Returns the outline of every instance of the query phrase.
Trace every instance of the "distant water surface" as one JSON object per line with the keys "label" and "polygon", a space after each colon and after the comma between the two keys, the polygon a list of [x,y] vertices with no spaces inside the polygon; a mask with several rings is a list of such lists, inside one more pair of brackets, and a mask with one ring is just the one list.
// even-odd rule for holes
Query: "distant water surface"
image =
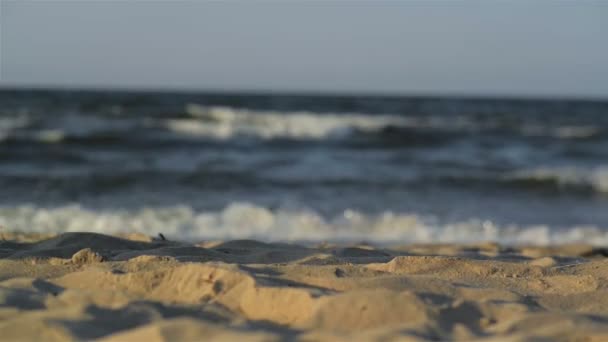
{"label": "distant water surface", "polygon": [[520,242],[537,243],[584,241],[596,244],[608,243],[608,101],[512,100],[390,97],[111,92],[28,91],[0,91],[0,225],[6,229],[32,231],[96,231],[101,232],[138,231],[153,235],[160,232],[177,239],[252,238],[267,240],[349,240],[421,242],[495,240],[508,243]]}

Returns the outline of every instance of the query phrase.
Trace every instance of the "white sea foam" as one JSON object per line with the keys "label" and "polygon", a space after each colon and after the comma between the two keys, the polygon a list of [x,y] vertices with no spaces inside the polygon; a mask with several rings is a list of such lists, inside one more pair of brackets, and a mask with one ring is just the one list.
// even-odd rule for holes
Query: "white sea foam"
{"label": "white sea foam", "polygon": [[553,181],[564,186],[589,187],[595,191],[604,193],[608,193],[608,166],[598,166],[590,168],[570,167],[548,167],[519,171],[506,177],[509,179],[518,180]]}
{"label": "white sea foam", "polygon": [[26,127],[30,123],[30,119],[28,113],[23,110],[15,115],[5,116],[0,116],[0,141],[1,141],[12,135],[14,131]]}
{"label": "white sea foam", "polygon": [[[133,118],[127,119],[111,119],[89,115],[89,116],[82,115],[70,112],[50,118],[43,119],[29,116],[26,111],[15,116],[0,117],[0,141],[8,137],[29,140],[35,140],[46,143],[55,143],[63,141],[67,137],[85,137],[107,132],[127,134],[136,131],[139,127],[137,120]],[[41,126],[39,127],[28,127],[33,123]]]}
{"label": "white sea foam", "polygon": [[[203,106],[196,104],[188,104],[184,110],[191,118],[167,119],[163,124],[165,128],[175,133],[193,136],[227,139],[236,136],[250,136],[267,139],[276,138],[307,139],[322,139],[347,136],[354,131],[363,132],[377,132],[388,127],[437,129],[451,131],[475,132],[502,128],[500,120],[483,121],[467,115],[453,115],[417,116],[382,114],[346,113],[338,114],[309,112],[305,111],[295,112],[263,111],[213,106]],[[509,127],[523,135],[540,136],[549,136],[561,139],[570,139],[587,138],[599,133],[601,128],[588,125],[531,125],[527,124],[519,127]]]}
{"label": "white sea foam", "polygon": [[172,239],[189,241],[207,239],[232,239],[249,238],[274,241],[366,241],[378,243],[495,241],[507,244],[534,244],[543,245],[557,243],[584,242],[596,245],[608,245],[608,230],[593,226],[576,226],[568,229],[554,230],[547,226],[498,226],[491,222],[477,219],[440,225],[433,217],[424,217],[414,214],[386,212],[378,215],[366,215],[358,211],[348,210],[328,219],[313,211],[280,209],[275,211],[248,203],[233,203],[222,210],[214,212],[198,212],[187,206],[139,209],[134,211],[126,210],[92,210],[76,205],[53,208],[44,208],[28,205],[0,208],[0,224],[5,230],[37,232],[63,232],[84,231],[104,233],[138,232],[154,236],[160,232]]}
{"label": "white sea foam", "polygon": [[[406,113],[392,114],[346,113],[324,113],[305,111],[289,112],[268,110],[264,111],[241,108],[187,104],[184,109],[187,118],[167,118],[121,115],[108,116],[83,115],[77,112],[68,112],[54,116],[51,121],[46,117],[31,116],[26,110],[6,116],[0,116],[0,140],[10,137],[18,137],[52,143],[61,141],[66,137],[84,137],[101,133],[130,134],[144,128],[162,128],[179,135],[220,139],[228,139],[239,136],[248,136],[266,139],[280,138],[301,139],[320,139],[347,137],[353,132],[363,132],[374,133],[389,127],[405,128],[434,129],[446,131],[475,132],[505,128],[529,136],[550,136],[561,139],[577,139],[590,137],[602,132],[602,128],[592,125],[522,124],[518,126],[505,125],[499,120],[481,120],[471,115],[410,115]],[[43,127],[23,129],[33,122],[41,123]]]}
{"label": "white sea foam", "polygon": [[236,135],[253,136],[263,138],[321,139],[333,136],[340,136],[355,130],[366,132],[374,132],[390,126],[404,127],[414,124],[410,117],[391,115],[347,114],[327,114],[308,112],[301,112],[285,113],[273,111],[254,111],[224,107],[207,107],[191,104],[186,107],[186,112],[194,118],[188,119],[170,119],[165,122],[166,128],[174,132],[183,134],[226,139]]}

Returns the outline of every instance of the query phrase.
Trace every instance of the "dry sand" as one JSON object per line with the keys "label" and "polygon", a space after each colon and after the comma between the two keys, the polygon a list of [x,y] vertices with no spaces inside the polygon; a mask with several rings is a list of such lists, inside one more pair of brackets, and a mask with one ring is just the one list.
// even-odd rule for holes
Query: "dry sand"
{"label": "dry sand", "polygon": [[475,341],[608,341],[608,263],[606,250],[581,245],[507,248],[492,243],[473,245],[414,245],[377,248],[365,245],[353,246],[268,244],[249,240],[192,244],[152,240],[144,236],[115,237],[88,233],[70,233],[52,237],[5,233],[0,244],[0,339],[48,341],[80,340],[123,341],[291,340],[300,341],[347,341],[370,340],[393,341],[458,340]]}

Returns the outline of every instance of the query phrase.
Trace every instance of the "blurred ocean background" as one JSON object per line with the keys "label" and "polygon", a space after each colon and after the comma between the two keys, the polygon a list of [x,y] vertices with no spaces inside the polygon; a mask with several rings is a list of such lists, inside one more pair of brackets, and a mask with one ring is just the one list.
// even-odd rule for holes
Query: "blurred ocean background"
{"label": "blurred ocean background", "polygon": [[275,95],[270,94],[12,90],[0,90],[0,225],[5,230],[52,232],[72,231],[163,233],[170,240],[251,238],[276,241],[365,241],[378,243],[496,241],[506,243],[546,244],[581,241],[597,244],[608,244],[608,102],[596,101],[427,97]]}

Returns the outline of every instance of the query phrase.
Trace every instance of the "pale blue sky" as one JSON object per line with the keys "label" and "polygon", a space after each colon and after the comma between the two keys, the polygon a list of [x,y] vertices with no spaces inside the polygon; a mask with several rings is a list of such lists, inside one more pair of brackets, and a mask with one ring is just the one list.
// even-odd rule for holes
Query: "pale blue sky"
{"label": "pale blue sky", "polygon": [[608,97],[608,1],[528,1],[396,2],[244,2],[164,1],[50,1],[0,0],[1,50],[2,65],[0,85],[55,85],[64,86],[180,88],[211,90],[255,90],[334,92],[379,92],[414,94],[445,94]]}

